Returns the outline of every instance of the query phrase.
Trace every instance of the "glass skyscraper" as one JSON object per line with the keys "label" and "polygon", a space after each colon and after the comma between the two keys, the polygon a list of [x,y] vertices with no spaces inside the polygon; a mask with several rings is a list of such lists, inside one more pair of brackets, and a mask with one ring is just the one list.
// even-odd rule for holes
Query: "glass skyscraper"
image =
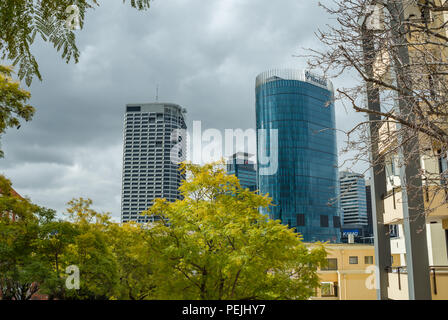
{"label": "glass skyscraper", "polygon": [[249,160],[250,154],[241,152],[236,153],[228,160],[226,165],[227,173],[231,175],[235,175],[239,180],[242,187],[250,190],[251,191],[256,191],[256,173],[255,164]]}
{"label": "glass skyscraper", "polygon": [[[307,71],[303,72],[297,70],[283,69],[281,70],[270,70],[259,75],[256,80],[256,124],[258,132],[258,147],[257,168],[258,188],[262,194],[269,194],[273,199],[274,206],[264,212],[272,218],[281,220],[283,224],[292,227],[303,236],[305,242],[321,241],[340,242],[340,222],[337,196],[338,192],[337,152],[335,126],[335,115],[332,83]],[[264,170],[266,164],[261,161],[262,157],[274,154],[277,162],[275,173]],[[266,136],[259,136],[263,128]],[[277,144],[272,140],[278,138]]]}

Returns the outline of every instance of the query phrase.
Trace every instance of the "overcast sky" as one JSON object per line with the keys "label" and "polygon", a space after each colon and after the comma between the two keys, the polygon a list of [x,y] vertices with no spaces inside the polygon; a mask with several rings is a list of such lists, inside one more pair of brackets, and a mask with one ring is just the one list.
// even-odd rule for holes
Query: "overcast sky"
{"label": "overcast sky", "polygon": [[[101,1],[101,6],[88,14],[84,29],[76,32],[81,55],[79,64],[65,64],[50,44],[38,42],[34,48],[44,78],[42,82],[35,80],[31,87],[32,103],[37,109],[34,119],[17,130],[12,128],[0,139],[6,157],[0,160],[0,172],[12,180],[14,188],[21,194],[30,197],[33,202],[63,212],[68,201],[74,197],[87,197],[93,200],[95,209],[111,212],[117,222],[120,215],[123,116],[126,103],[153,102],[159,84],[159,101],[178,103],[188,110],[187,125],[191,128],[192,121],[201,119],[203,129],[246,129],[255,127],[255,77],[264,70],[280,67],[304,68],[307,62],[293,56],[304,52],[300,48],[320,46],[313,32],[331,22],[315,0],[155,0],[150,10],[141,12],[122,4],[121,0]],[[347,129],[361,118],[337,104],[337,129]],[[344,85],[343,80],[333,81],[336,87]],[[342,134],[337,141],[342,146]]]}

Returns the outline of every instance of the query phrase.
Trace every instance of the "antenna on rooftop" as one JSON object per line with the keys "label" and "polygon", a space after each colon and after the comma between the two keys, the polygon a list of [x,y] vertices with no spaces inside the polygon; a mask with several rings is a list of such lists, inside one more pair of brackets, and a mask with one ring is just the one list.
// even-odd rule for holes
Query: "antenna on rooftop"
{"label": "antenna on rooftop", "polygon": [[159,96],[159,84],[157,84],[156,89],[156,102],[158,102]]}

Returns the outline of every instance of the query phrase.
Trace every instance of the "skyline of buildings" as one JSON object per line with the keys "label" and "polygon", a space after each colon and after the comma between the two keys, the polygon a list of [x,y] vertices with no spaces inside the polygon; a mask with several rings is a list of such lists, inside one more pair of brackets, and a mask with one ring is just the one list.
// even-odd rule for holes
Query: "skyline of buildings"
{"label": "skyline of buildings", "polygon": [[[333,87],[330,82],[307,71],[280,69],[266,72],[259,75],[256,80],[257,101],[256,105],[257,129],[274,128],[279,131],[278,159],[279,168],[276,174],[263,176],[257,173],[257,164],[249,160],[253,155],[243,152],[235,152],[226,163],[226,172],[238,177],[242,186],[253,191],[259,189],[262,194],[269,193],[277,203],[270,214],[271,218],[278,219],[303,235],[305,241],[329,241],[333,243],[345,242],[343,232],[357,230],[360,237],[371,236],[367,231],[367,199],[361,200],[363,209],[358,217],[364,221],[350,222],[343,219],[344,202],[347,198],[342,199],[337,167],[336,139],[332,129],[335,125],[334,120],[334,106],[327,102],[331,100]],[[121,221],[149,222],[158,218],[142,216],[141,212],[148,209],[155,198],[165,198],[169,201],[180,199],[178,188],[182,179],[176,165],[170,162],[172,148],[181,140],[186,143],[185,109],[176,104],[153,102],[155,103],[126,104],[124,131]],[[260,97],[265,94],[270,94],[270,100],[262,101],[269,106],[264,112],[260,112]],[[184,129],[178,141],[173,141],[172,132],[177,129]],[[183,152],[182,159],[186,159],[187,153]],[[259,121],[260,117],[264,117],[264,122]],[[342,204],[339,211],[338,202]],[[316,119],[316,113],[321,116]]]}
{"label": "skyline of buildings", "polygon": [[[119,69],[120,89],[113,89],[107,81],[116,78],[117,68],[109,68],[118,57],[98,62],[97,53],[121,51],[107,50],[106,43],[129,49],[118,33],[115,41],[92,42],[93,37],[87,38],[87,58],[74,70],[65,70],[73,90],[57,86],[59,77],[50,77],[51,93],[37,91],[35,101],[50,105],[61,94],[71,108],[76,103],[82,110],[83,120],[95,120],[65,133],[65,140],[51,140],[55,130],[45,136],[41,126],[34,147],[23,145],[15,151],[22,166],[4,167],[28,179],[43,180],[28,173],[41,171],[33,167],[27,173],[22,160],[27,156],[26,163],[52,164],[51,168],[41,167],[47,181],[51,178],[50,172],[66,185],[71,185],[73,176],[84,179],[83,186],[98,185],[99,195],[106,195],[108,186],[92,174],[95,170],[105,177],[110,171],[101,171],[109,159],[115,165],[119,162],[102,148],[108,134],[96,129],[87,135],[88,128],[110,123],[111,118],[95,119],[101,113],[86,113],[93,106],[110,108],[115,104],[93,99],[89,92],[115,102],[126,95],[141,91],[141,77],[157,75],[157,81],[166,84],[174,79],[171,94],[198,106],[195,110],[202,118],[209,106],[215,118],[208,123],[236,122],[249,114],[256,115],[257,143],[256,162],[249,160],[252,155],[237,150],[225,164],[227,174],[235,175],[243,187],[273,197],[273,208],[262,210],[264,217],[278,220],[302,235],[305,247],[321,246],[315,241],[328,241],[327,264],[317,268],[321,285],[315,292],[315,299],[372,299],[375,294],[378,300],[448,300],[448,229],[447,134],[446,66],[448,30],[448,0],[401,0],[396,1],[367,1],[367,7],[339,3],[339,9],[328,9],[327,13],[335,16],[341,27],[330,26],[328,32],[321,28],[316,36],[328,49],[322,54],[299,28],[287,26],[290,31],[276,28],[286,26],[284,16],[278,11],[269,20],[254,14],[278,35],[265,36],[277,51],[265,53],[253,63],[250,58],[264,43],[258,39],[247,42],[253,31],[236,24],[247,10],[231,17],[232,6],[219,8],[218,24],[215,14],[207,26],[205,38],[184,42],[184,49],[169,56],[170,43],[179,44],[171,29],[158,30],[161,36],[148,39],[148,30],[143,30],[143,35],[123,29],[126,38],[130,33],[152,46],[149,51],[140,46],[134,52],[151,52],[153,46],[161,49],[150,64],[141,63],[137,54],[132,56],[133,65],[140,69],[129,76]],[[158,220],[158,216],[142,216],[141,212],[151,207],[155,198],[164,198],[171,202],[182,199],[178,189],[185,175],[179,172],[179,163],[187,157],[186,109],[175,103],[126,104],[123,133],[121,204],[121,221],[144,223]],[[328,80],[305,70],[277,69],[261,73],[256,80],[254,110],[247,111],[236,91],[222,97],[221,91],[246,88],[248,74],[270,59],[285,61],[284,55],[299,38],[310,44],[312,59],[307,62],[343,80],[339,94],[352,102],[353,109],[365,114],[366,121],[355,124],[362,134],[355,139],[348,138],[346,151],[355,153],[355,160],[367,160],[371,180],[356,172],[338,171],[338,159],[333,86]],[[197,276],[210,276],[209,268],[197,265],[183,274],[190,280]],[[54,240],[65,234],[50,226],[41,232],[45,240]],[[70,122],[56,116],[47,128],[69,128]],[[217,42],[210,45],[210,39],[222,39],[221,34],[230,35],[235,30],[234,41],[222,42],[216,55]],[[62,142],[73,145],[72,140],[83,149],[64,152],[58,143]],[[59,200],[64,197],[54,192],[49,188],[39,186],[41,194],[48,194]],[[183,38],[198,19],[194,19],[182,23]],[[276,169],[267,174],[262,159],[267,156]],[[12,247],[3,251],[24,261],[21,251]],[[17,223],[15,212],[6,211],[0,216]],[[62,109],[67,119],[78,119],[71,112],[76,108]],[[153,21],[163,27],[164,15],[159,11]],[[35,75],[40,76],[36,65],[26,79],[28,84]],[[211,240],[206,249],[213,257],[216,241]],[[260,30],[266,25],[245,23],[249,28]],[[247,44],[235,53],[236,39]],[[104,152],[103,158],[78,156],[78,152],[94,156]],[[358,71],[360,77],[344,77],[349,71]],[[40,248],[31,254],[31,263],[48,261],[33,258]],[[52,119],[52,110],[46,109],[43,119]],[[93,150],[83,145],[87,138],[92,140]],[[59,280],[59,259],[56,253],[56,274]],[[193,153],[203,155],[201,143]],[[268,276],[277,269],[262,268]],[[89,79],[99,80],[101,87],[95,86]],[[18,73],[21,82],[24,68],[22,64]],[[375,245],[359,244],[371,239]],[[84,161],[91,165],[84,174]],[[39,65],[48,70],[48,60]],[[365,143],[362,148],[357,148],[355,142]],[[344,124],[353,125],[356,120],[351,119]],[[11,271],[17,263],[11,258]],[[154,273],[145,266],[143,273]],[[198,250],[202,261],[204,251]],[[100,200],[110,201],[110,195]],[[218,82],[217,92],[212,86]],[[214,139],[209,131],[212,147]],[[6,69],[7,83],[10,71]]]}

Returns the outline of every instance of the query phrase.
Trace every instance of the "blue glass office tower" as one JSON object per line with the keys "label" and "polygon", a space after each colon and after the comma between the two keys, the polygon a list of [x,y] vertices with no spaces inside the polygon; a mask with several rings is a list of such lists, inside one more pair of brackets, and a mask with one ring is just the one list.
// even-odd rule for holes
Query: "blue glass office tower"
{"label": "blue glass office tower", "polygon": [[247,153],[240,152],[236,153],[228,160],[226,165],[227,173],[231,175],[235,175],[239,180],[240,184],[243,188],[247,188],[251,191],[256,191],[256,173],[255,164],[248,158],[253,156]]}
{"label": "blue glass office tower", "polygon": [[[332,83],[307,71],[303,72],[295,70],[285,69],[283,70],[270,70],[259,75],[256,80],[256,122],[258,133],[258,147],[257,168],[258,188],[262,194],[268,193],[273,199],[274,206],[269,210],[262,211],[274,219],[278,219],[302,234],[305,242],[323,241],[340,242],[340,222],[337,195],[338,186],[337,155],[335,124],[335,116]],[[265,172],[266,163],[259,160],[272,154],[276,155],[277,165],[275,172]],[[273,142],[275,129],[278,137],[277,147]],[[265,131],[265,138],[260,136],[261,131]]]}

